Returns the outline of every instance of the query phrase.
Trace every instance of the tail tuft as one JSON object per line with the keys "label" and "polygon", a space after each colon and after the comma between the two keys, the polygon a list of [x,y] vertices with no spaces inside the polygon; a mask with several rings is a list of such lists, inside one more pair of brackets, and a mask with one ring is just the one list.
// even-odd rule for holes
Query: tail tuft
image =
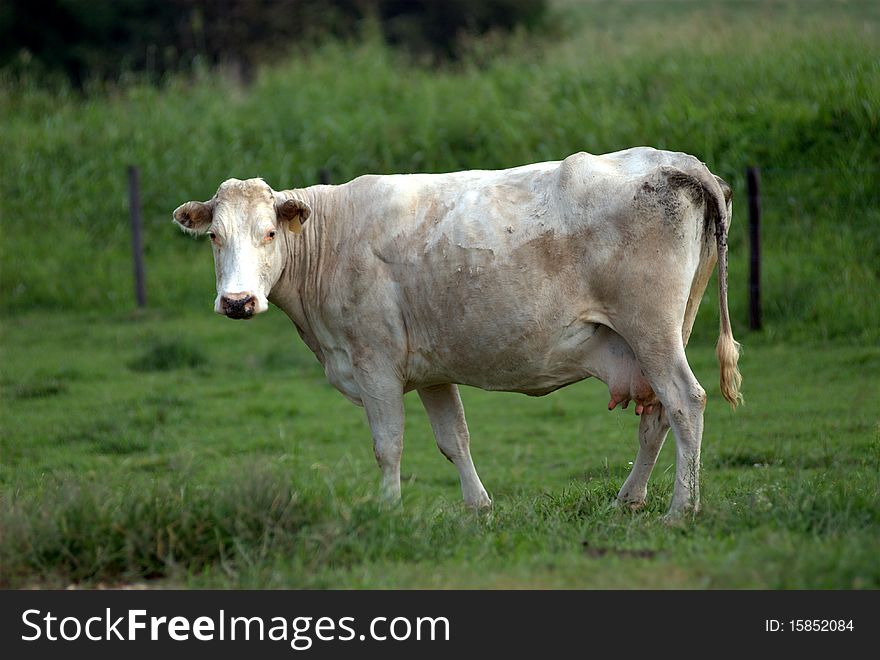
{"label": "tail tuft", "polygon": [[731,333],[721,331],[716,347],[716,354],[720,367],[720,386],[722,394],[734,409],[744,401],[740,390],[742,378],[737,365],[740,353],[740,344],[736,342]]}

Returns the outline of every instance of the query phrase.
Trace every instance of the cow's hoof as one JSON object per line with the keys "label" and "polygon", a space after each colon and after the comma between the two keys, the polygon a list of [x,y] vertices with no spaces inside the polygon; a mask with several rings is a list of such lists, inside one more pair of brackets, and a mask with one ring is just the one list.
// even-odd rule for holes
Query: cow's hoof
{"label": "cow's hoof", "polygon": [[382,493],[378,500],[380,510],[385,511],[392,511],[402,509],[402,500],[400,494],[393,495],[395,494]]}
{"label": "cow's hoof", "polygon": [[699,511],[692,508],[686,508],[682,509],[671,509],[661,517],[663,523],[669,526],[683,526],[694,519],[698,512]]}
{"label": "cow's hoof", "polygon": [[646,506],[646,499],[624,499],[619,497],[614,500],[614,504],[616,508],[623,510],[638,511],[642,509]]}
{"label": "cow's hoof", "polygon": [[481,512],[490,510],[492,506],[492,501],[486,493],[483,493],[482,496],[472,500],[465,500],[465,505],[467,508],[476,512]]}

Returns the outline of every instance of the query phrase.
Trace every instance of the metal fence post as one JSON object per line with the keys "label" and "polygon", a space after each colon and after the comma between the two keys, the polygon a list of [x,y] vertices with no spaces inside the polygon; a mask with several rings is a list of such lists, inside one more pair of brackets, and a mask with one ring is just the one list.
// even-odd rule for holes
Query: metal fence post
{"label": "metal fence post", "polygon": [[758,166],[749,166],[746,173],[748,196],[750,261],[749,278],[749,329],[754,330],[760,330],[762,325],[761,292],[760,287],[760,172]]}

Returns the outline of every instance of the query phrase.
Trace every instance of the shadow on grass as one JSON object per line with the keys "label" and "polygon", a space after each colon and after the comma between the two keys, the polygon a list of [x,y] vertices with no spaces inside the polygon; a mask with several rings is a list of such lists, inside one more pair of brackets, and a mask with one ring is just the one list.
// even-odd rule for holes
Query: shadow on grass
{"label": "shadow on grass", "polygon": [[207,363],[207,358],[201,349],[183,339],[176,338],[153,340],[139,357],[128,363],[129,368],[135,371],[140,372],[168,371],[173,369],[198,367]]}

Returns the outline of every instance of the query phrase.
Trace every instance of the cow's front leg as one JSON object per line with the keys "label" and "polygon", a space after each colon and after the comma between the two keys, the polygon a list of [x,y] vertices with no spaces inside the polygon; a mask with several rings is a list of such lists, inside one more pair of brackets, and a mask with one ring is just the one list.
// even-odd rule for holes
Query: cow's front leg
{"label": "cow's front leg", "polygon": [[630,474],[618,493],[618,501],[633,508],[640,508],[646,501],[648,482],[670,427],[662,404],[657,404],[651,413],[645,413],[640,417],[639,438],[639,449]]}
{"label": "cow's front leg", "polygon": [[361,396],[371,430],[376,459],[382,474],[382,496],[387,503],[397,503],[400,499],[400,468],[403,445],[404,421],[403,388],[397,383],[389,383],[382,387],[372,387],[369,392],[362,391]]}
{"label": "cow's front leg", "polygon": [[442,454],[456,466],[459,472],[464,502],[467,506],[477,509],[491,506],[491,501],[476,472],[469,449],[469,434],[461,401],[457,386],[453,384],[444,384],[417,390],[421,399],[429,418],[438,448]]}

